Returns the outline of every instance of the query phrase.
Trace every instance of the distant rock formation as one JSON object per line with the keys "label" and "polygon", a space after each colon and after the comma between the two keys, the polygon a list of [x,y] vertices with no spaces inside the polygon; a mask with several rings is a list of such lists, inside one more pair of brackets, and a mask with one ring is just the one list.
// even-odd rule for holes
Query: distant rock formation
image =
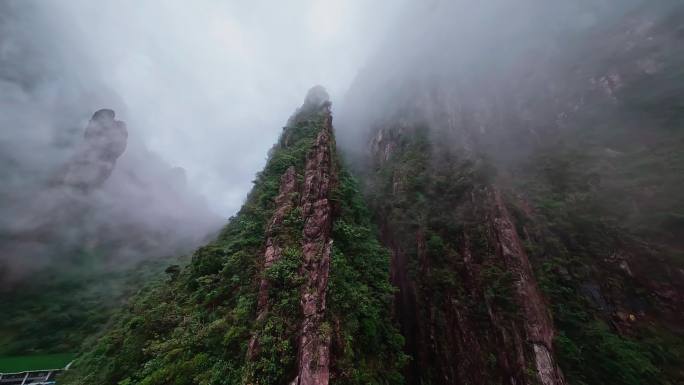
{"label": "distant rock formation", "polygon": [[84,133],[84,140],[74,156],[66,166],[60,179],[63,185],[87,191],[100,186],[108,179],[114,169],[117,160],[125,151],[128,137],[128,133],[125,123],[115,119],[115,111],[108,109],[101,109],[94,113]]}
{"label": "distant rock formation", "polygon": [[204,200],[189,188],[183,168],[169,165],[141,145],[129,147],[126,123],[116,119],[116,113],[110,109],[100,109],[93,114],[85,129],[82,140],[76,147],[72,156],[58,170],[47,185],[38,186],[34,191],[26,191],[20,202],[12,203],[12,221],[2,231],[5,236],[0,239],[0,267],[4,272],[0,278],[3,282],[20,281],[29,274],[56,263],[62,266],[86,250],[95,251],[106,261],[133,262],[143,259],[182,254],[194,247],[220,226],[221,218],[210,212]]}

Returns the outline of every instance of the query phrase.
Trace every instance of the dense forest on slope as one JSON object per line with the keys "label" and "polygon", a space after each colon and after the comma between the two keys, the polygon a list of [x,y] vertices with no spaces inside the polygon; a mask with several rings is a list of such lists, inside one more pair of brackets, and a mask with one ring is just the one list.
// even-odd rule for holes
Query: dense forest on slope
{"label": "dense forest on slope", "polygon": [[401,348],[403,343],[391,317],[392,288],[389,283],[389,254],[379,243],[355,182],[336,155],[329,101],[321,88],[313,88],[301,109],[288,122],[263,171],[257,175],[253,189],[242,209],[223,229],[217,240],[197,250],[187,268],[168,268],[168,278],[142,291],[113,321],[104,334],[75,364],[64,381],[76,384],[168,384],[285,383],[318,384],[330,381],[341,384],[402,383],[400,371],[404,358]]}
{"label": "dense forest on slope", "polygon": [[171,257],[167,259],[142,262],[126,269],[114,270],[102,266],[102,256],[85,253],[78,255],[80,268],[68,267],[55,267],[32,275],[32,280],[15,286],[12,292],[0,293],[0,301],[3,311],[3,319],[0,323],[0,356],[72,352],[78,352],[84,339],[97,333],[107,322],[145,282],[156,279],[170,263],[180,258]]}
{"label": "dense forest on slope", "polygon": [[[72,366],[58,378],[59,384],[96,385],[268,385],[387,384],[436,385],[673,385],[684,383],[684,8],[680,0],[582,0],[560,3],[537,0],[437,1],[406,3],[406,9],[358,75],[334,116],[327,92],[320,85],[312,88],[280,133],[240,210],[206,243],[213,219],[186,188],[184,173],[154,159],[143,147],[126,165],[126,127],[109,109],[97,110],[65,167],[38,191],[65,198],[23,217],[20,202],[43,200],[23,195],[26,171],[11,167],[0,169],[10,188],[0,187],[1,211],[0,246],[0,287],[0,309],[0,355],[82,350]],[[190,255],[182,256],[189,246],[204,244]],[[0,142],[11,158],[20,153]]]}

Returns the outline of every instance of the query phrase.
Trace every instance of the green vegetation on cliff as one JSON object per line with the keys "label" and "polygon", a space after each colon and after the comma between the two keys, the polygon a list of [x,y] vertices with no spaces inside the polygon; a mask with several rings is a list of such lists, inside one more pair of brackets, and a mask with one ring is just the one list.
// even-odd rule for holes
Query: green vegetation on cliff
{"label": "green vegetation on cliff", "polygon": [[[305,161],[329,114],[329,103],[315,108],[304,107],[290,120],[278,143],[271,152],[265,169],[257,175],[253,188],[240,212],[231,219],[215,241],[197,250],[188,266],[168,269],[168,277],[150,285],[142,291],[114,318],[104,334],[85,345],[85,350],[64,379],[68,384],[179,384],[283,384],[292,381],[297,372],[299,326],[303,317],[300,301],[304,281],[301,250],[303,223],[300,207],[295,205],[275,227],[269,224],[276,210],[276,200],[283,175],[293,166],[296,173],[296,183],[303,183]],[[379,244],[354,181],[333,153],[333,161],[339,173],[333,192],[332,252],[327,297],[327,310],[318,332],[331,338],[330,382],[340,384],[401,384],[400,369],[405,359],[401,350],[403,340],[393,325],[391,317],[392,288],[389,283],[389,255]],[[264,252],[267,236],[277,240],[282,249],[282,256],[264,270]],[[262,276],[267,284],[267,310],[261,315],[258,306]],[[296,201],[300,193],[294,191],[292,200]],[[252,338],[258,348],[249,348]]]}
{"label": "green vegetation on cliff", "polygon": [[[493,205],[485,192],[493,187],[502,189],[517,233],[526,250],[537,281],[554,322],[554,353],[569,384],[674,384],[682,380],[681,365],[684,359],[684,339],[678,334],[676,301],[680,229],[675,224],[681,201],[678,197],[682,182],[680,140],[643,146],[621,132],[623,143],[620,153],[603,147],[595,136],[589,144],[572,137],[573,146],[541,146],[527,162],[496,166],[503,171],[498,177],[484,155],[456,151],[430,136],[430,127],[418,124],[411,128],[387,125],[376,138],[373,167],[360,171],[374,216],[383,229],[383,242],[392,248],[397,271],[394,278],[401,291],[397,298],[398,314],[413,362],[409,374],[412,382],[450,383],[443,378],[468,378],[475,370],[474,383],[514,376],[532,382],[533,366],[516,373],[511,352],[516,349],[515,336],[525,336],[521,314],[522,305],[515,300],[514,289],[516,280],[499,256],[499,239],[491,227],[497,225],[491,216]],[[668,132],[662,137],[678,138]],[[443,341],[432,345],[431,340]]]}
{"label": "green vegetation on cliff", "polygon": [[[677,257],[677,244],[672,242],[680,230],[668,220],[668,212],[679,210],[680,201],[675,196],[681,185],[679,172],[684,164],[674,149],[680,144],[675,141],[647,147],[638,144],[631,152],[627,146],[625,152],[593,151],[591,145],[585,144],[572,150],[566,146],[543,152],[526,165],[517,190],[523,191],[536,209],[531,217],[519,212],[520,225],[528,230],[527,249],[536,262],[540,285],[548,296],[559,333],[556,338],[557,351],[566,377],[574,384],[671,384],[682,380],[681,365],[684,359],[684,337],[671,332],[677,329],[676,310],[671,308],[666,292],[678,284],[674,268],[683,264]],[[664,163],[669,164],[664,169],[656,166]]]}

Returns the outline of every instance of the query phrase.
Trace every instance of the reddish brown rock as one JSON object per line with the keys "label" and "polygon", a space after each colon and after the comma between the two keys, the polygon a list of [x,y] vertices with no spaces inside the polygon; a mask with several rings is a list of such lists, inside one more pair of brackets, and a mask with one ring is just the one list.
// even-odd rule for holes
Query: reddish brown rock
{"label": "reddish brown rock", "polygon": [[497,251],[498,257],[502,258],[507,269],[514,274],[516,300],[522,311],[527,342],[532,344],[538,380],[545,385],[559,385],[565,383],[561,372],[553,357],[553,347],[554,327],[547,304],[540,291],[535,280],[530,263],[509,213],[503,202],[500,192],[496,189],[491,189],[488,193],[491,204],[491,221],[497,244]]}
{"label": "reddish brown rock", "polygon": [[[280,259],[285,245],[294,246],[282,230],[284,219],[295,209],[300,210],[303,226],[301,234],[301,255],[299,275],[302,279],[300,298],[301,320],[298,326],[296,373],[291,385],[328,385],[330,377],[330,371],[332,327],[325,327],[324,322],[332,243],[331,235],[333,219],[333,210],[330,198],[336,179],[335,163],[333,161],[334,142],[332,130],[332,122],[327,95],[321,87],[314,87],[308,94],[304,104],[297,112],[319,110],[325,114],[324,126],[318,134],[307,154],[302,182],[298,182],[296,171],[291,165],[281,177],[279,193],[275,199],[275,209],[266,231],[266,239],[263,270],[266,270]],[[262,276],[259,286],[257,320],[264,320],[268,313],[269,289],[270,283],[266,277]],[[259,353],[258,332],[251,336],[246,357],[253,360]],[[283,137],[283,142],[287,146],[288,137]],[[295,200],[298,191],[302,199]],[[290,124],[298,123],[292,118]]]}
{"label": "reddish brown rock", "polygon": [[330,349],[331,337],[328,331],[321,328],[326,308],[326,295],[330,264],[332,241],[330,237],[332,225],[332,207],[329,199],[335,176],[331,155],[332,149],[331,118],[329,114],[325,126],[319,134],[313,147],[307,157],[304,182],[301,201],[302,215],[304,222],[302,249],[303,258],[301,272],[305,280],[302,290],[300,303],[304,317],[300,328],[298,360],[298,373],[294,383],[298,385],[326,385],[329,381]]}

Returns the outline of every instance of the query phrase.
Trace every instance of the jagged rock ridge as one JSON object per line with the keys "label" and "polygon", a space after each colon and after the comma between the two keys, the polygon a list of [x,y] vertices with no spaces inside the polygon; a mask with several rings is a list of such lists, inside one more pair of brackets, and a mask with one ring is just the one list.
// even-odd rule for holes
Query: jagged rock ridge
{"label": "jagged rock ridge", "polygon": [[[136,383],[159,384],[289,384],[310,385],[329,384],[402,383],[400,369],[403,364],[402,341],[391,317],[391,292],[388,253],[380,246],[355,183],[337,156],[329,101],[323,87],[315,87],[307,96],[303,105],[290,119],[240,212],[232,218],[215,241],[196,251],[190,264],[181,271],[170,268],[168,281],[151,286],[131,302],[97,343],[76,362],[64,381],[75,384],[97,383],[102,384]],[[102,360],[110,361],[111,365],[99,365]]]}

